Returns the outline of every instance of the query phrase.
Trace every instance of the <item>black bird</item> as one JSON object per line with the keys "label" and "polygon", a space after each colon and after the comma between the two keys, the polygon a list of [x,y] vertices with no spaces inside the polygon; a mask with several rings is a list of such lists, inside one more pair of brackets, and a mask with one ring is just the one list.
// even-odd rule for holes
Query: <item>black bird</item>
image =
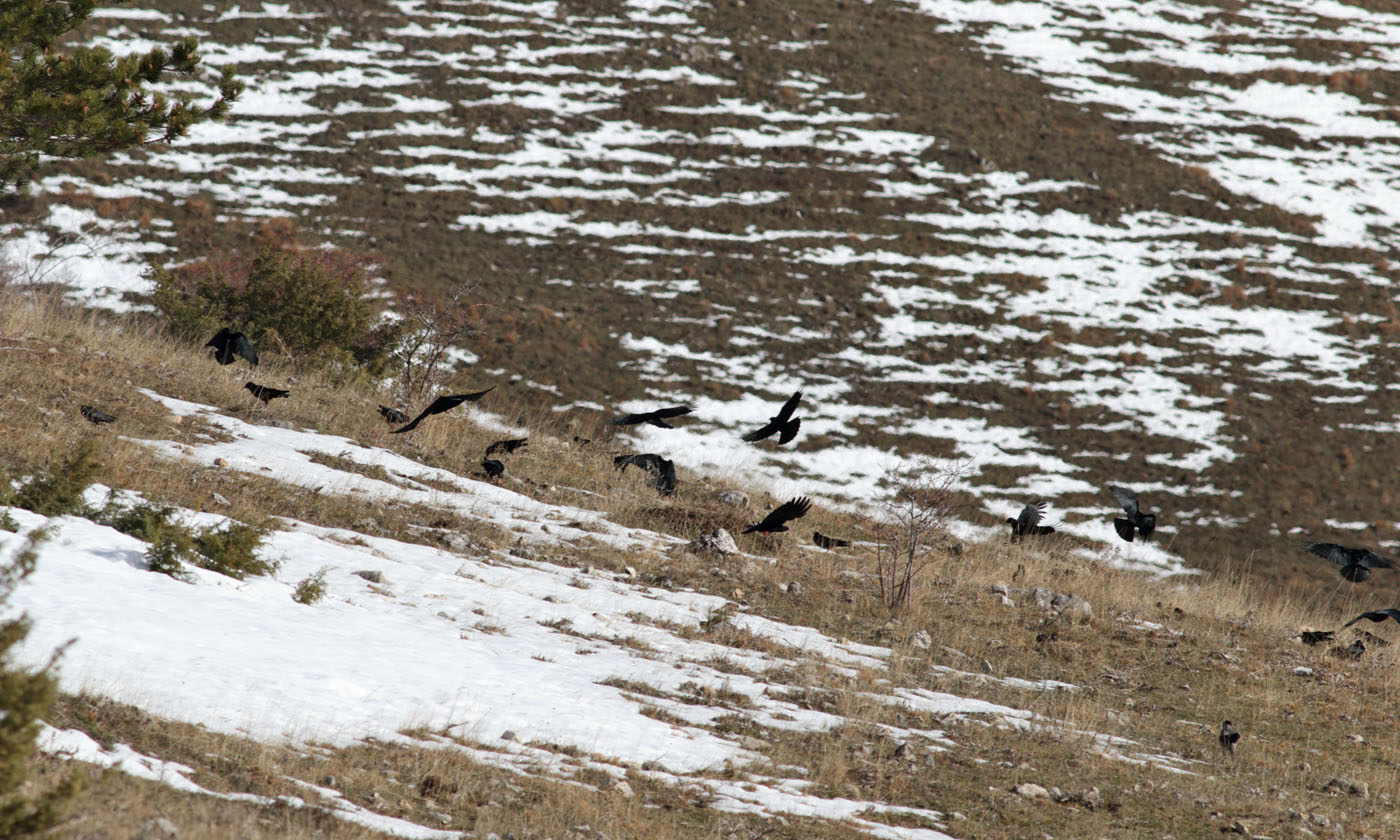
{"label": "black bird", "polygon": [[114,422],[117,418],[98,409],[89,405],[81,405],[80,410],[82,417],[95,425]]}
{"label": "black bird", "polygon": [[763,533],[774,533],[788,531],[787,522],[803,517],[807,514],[811,506],[811,500],[806,497],[798,497],[784,503],[772,511],[761,521],[746,527],[742,533],[758,532]]}
{"label": "black bird", "polygon": [[255,366],[259,364],[259,358],[256,350],[245,334],[241,332],[235,332],[224,326],[206,343],[205,347],[215,347],[215,360],[222,365],[227,365],[233,363],[240,356]]}
{"label": "black bird", "polygon": [[845,547],[851,545],[850,541],[831,537],[822,534],[818,531],[813,531],[813,540],[814,544],[824,549],[831,549],[835,547]]}
{"label": "black bird", "polygon": [[1156,515],[1148,513],[1141,513],[1136,495],[1130,489],[1117,485],[1109,485],[1108,490],[1127,513],[1127,518],[1114,518],[1114,526],[1117,532],[1125,541],[1133,542],[1135,529],[1142,539],[1149,539],[1155,528]]}
{"label": "black bird", "polygon": [[664,420],[689,414],[695,410],[695,405],[678,406],[658,409],[653,411],[635,414],[627,414],[610,420],[608,425],[621,426],[627,426],[645,423],[662,428],[675,428]]}
{"label": "black bird", "polygon": [[437,398],[421,413],[408,424],[391,432],[393,433],[403,433],[415,429],[423,420],[429,416],[445,412],[469,401],[477,401],[496,387],[492,387],[479,392],[453,395],[441,396]]}
{"label": "black bird", "polygon": [[771,436],[775,433],[779,434],[778,444],[783,445],[792,440],[798,432],[801,423],[800,419],[791,417],[802,397],[803,393],[800,389],[792,395],[783,405],[777,414],[769,419],[766,425],[755,431],[743,436],[742,440],[749,442],[756,442]]}
{"label": "black bird", "polygon": [[1345,648],[1339,645],[1334,647],[1329,650],[1329,654],[1341,658],[1360,659],[1365,652],[1366,648],[1362,640],[1358,638]]}
{"label": "black bird", "polygon": [[1006,522],[1010,525],[1011,531],[1010,538],[1012,542],[1018,542],[1027,535],[1039,536],[1054,533],[1055,527],[1038,525],[1049,505],[1049,501],[1039,500],[1025,505],[1016,519],[1007,518]]}
{"label": "black bird", "polygon": [[1301,631],[1297,638],[1305,644],[1309,646],[1315,646],[1322,642],[1331,641],[1336,631],[1321,630],[1323,631]]}
{"label": "black bird", "polygon": [[378,407],[378,411],[387,423],[392,424],[402,424],[408,422],[408,416],[401,411],[381,404]]}
{"label": "black bird", "polygon": [[1389,559],[1365,549],[1346,547],[1330,543],[1309,543],[1305,546],[1308,551],[1341,567],[1339,571],[1343,578],[1354,583],[1364,582],[1372,575],[1371,569],[1381,568],[1386,569],[1394,568],[1394,563]]}
{"label": "black bird", "polygon": [[528,445],[528,438],[518,439],[500,440],[493,443],[486,449],[485,456],[488,457],[499,451],[506,454],[510,454],[523,447]]}
{"label": "black bird", "polygon": [[1219,735],[1219,742],[1222,750],[1233,756],[1235,744],[1239,741],[1241,736],[1239,732],[1234,729],[1230,721],[1226,720],[1222,724]]}
{"label": "black bird", "polygon": [[674,463],[657,454],[647,453],[621,456],[614,457],[614,465],[616,469],[624,471],[628,465],[637,466],[652,474],[651,485],[663,495],[672,495],[676,489],[677,481]]}
{"label": "black bird", "polygon": [[482,461],[481,465],[489,479],[494,479],[504,474],[505,470],[504,464],[497,460],[486,459]]}
{"label": "black bird", "polygon": [[252,393],[252,395],[264,402],[265,405],[275,398],[284,398],[289,396],[289,391],[259,385],[249,380],[244,387]]}
{"label": "black bird", "polygon": [[1390,608],[1365,612],[1343,625],[1343,629],[1350,627],[1364,619],[1379,623],[1384,621],[1388,618],[1393,619],[1400,624],[1400,609]]}

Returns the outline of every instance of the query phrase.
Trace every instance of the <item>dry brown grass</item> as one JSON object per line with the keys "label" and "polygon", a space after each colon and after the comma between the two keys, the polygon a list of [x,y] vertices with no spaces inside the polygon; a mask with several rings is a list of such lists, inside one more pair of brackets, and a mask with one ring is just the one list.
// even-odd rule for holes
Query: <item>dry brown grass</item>
{"label": "dry brown grass", "polygon": [[[1342,588],[1303,601],[1259,587],[1245,568],[1201,578],[1154,581],[1078,556],[1073,539],[967,544],[944,536],[921,571],[909,605],[893,614],[880,601],[870,545],[823,553],[809,547],[806,528],[779,537],[741,536],[739,545],[756,556],[719,561],[676,552],[631,554],[595,543],[562,553],[554,561],[634,571],[642,584],[691,587],[734,599],[755,613],[893,649],[888,668],[847,676],[723,620],[683,633],[798,661],[769,677],[790,687],[787,700],[844,717],[848,723],[828,732],[798,733],[757,726],[742,716],[744,697],[715,694],[700,699],[736,710],[718,728],[749,739],[776,766],[801,767],[822,793],[964,813],[949,832],[982,836],[1204,836],[1242,821],[1255,831],[1282,837],[1324,832],[1312,813],[1373,837],[1394,836],[1400,769],[1396,760],[1397,649],[1373,647],[1357,662],[1291,640],[1301,628],[1333,628],[1364,606]],[[269,417],[380,446],[469,477],[486,445],[501,436],[460,420],[433,418],[412,436],[392,436],[373,408],[380,397],[363,383],[268,365],[255,378],[292,388],[295,397],[265,409],[241,392],[245,368],[225,369],[142,320],[73,311],[49,299],[10,294],[0,306],[1,463],[13,473],[65,453],[84,438],[102,441],[102,482],[190,508],[212,508],[216,493],[229,501],[219,512],[255,521],[275,514],[420,542],[463,531],[485,548],[504,548],[512,536],[498,527],[424,506],[379,503],[317,492],[210,465],[158,462],[133,437],[196,443],[209,430],[174,419],[135,388],[207,403],[252,422]],[[489,769],[452,750],[368,743],[351,749],[300,751],[228,738],[92,698],[64,698],[52,722],[196,768],[194,780],[212,790],[315,797],[285,777],[317,782],[329,774],[352,801],[376,811],[431,825],[528,837],[593,837],[581,825],[611,837],[758,837],[764,824],[707,809],[708,797],[632,774],[633,796]],[[578,428],[552,414],[532,414],[499,388],[488,408],[529,429],[530,447],[506,459],[515,489],[545,500],[602,509],[616,522],[689,536],[718,526],[737,531],[775,501],[754,490],[748,510],[721,505],[716,494],[742,482],[683,474],[677,496],[662,499],[635,470],[617,474],[610,460],[620,450],[594,428]],[[68,836],[136,836],[143,822],[163,813],[181,826],[181,837],[368,836],[372,833],[311,810],[229,803],[111,774],[96,779],[77,806]],[[1036,713],[1040,726],[1030,733],[972,718],[931,715],[871,698],[895,686],[970,696]],[[989,590],[993,584],[1047,588],[1084,597],[1095,609],[1089,622],[1047,615],[1024,602],[1007,608]],[[1098,755],[1089,749],[1094,733],[1130,738],[1140,751],[1194,760],[1186,777]],[[829,533],[861,540],[876,536],[876,524],[853,513],[818,509],[806,521]],[[1023,780],[1078,793],[1097,787],[1101,804],[1030,802],[1009,792]],[[898,756],[885,726],[942,731],[958,746],[940,753],[918,740]],[[1246,736],[1234,761],[1219,756],[1213,732],[1228,717]],[[788,821],[787,837],[855,836],[841,825]],[[995,680],[1002,677],[1063,680],[1081,688],[1074,692],[1030,690]],[[1337,774],[1368,784],[1369,798],[1331,794],[1323,788]],[[118,415],[117,427],[92,427],[77,415],[82,402]],[[316,456],[324,463],[368,474],[339,456]],[[920,630],[933,639],[927,650],[913,644]],[[44,759],[40,775],[51,775],[57,759]]]}

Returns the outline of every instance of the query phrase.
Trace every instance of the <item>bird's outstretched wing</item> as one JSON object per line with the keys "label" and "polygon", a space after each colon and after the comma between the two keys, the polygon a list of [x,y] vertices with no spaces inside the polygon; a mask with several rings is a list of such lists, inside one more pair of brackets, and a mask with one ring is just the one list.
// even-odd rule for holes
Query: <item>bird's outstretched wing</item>
{"label": "bird's outstretched wing", "polygon": [[760,441],[774,434],[779,431],[779,426],[775,419],[770,419],[765,425],[758,429],[742,436],[743,441],[752,443]]}
{"label": "bird's outstretched wing", "polygon": [[1018,532],[1022,534],[1029,534],[1039,523],[1050,502],[1043,500],[1038,500],[1026,504],[1021,511],[1017,519],[1016,526]]}
{"label": "bird's outstretched wing", "polygon": [[1353,565],[1350,558],[1350,550],[1340,545],[1331,543],[1314,543],[1305,545],[1306,550],[1339,566]]}
{"label": "bird's outstretched wing", "polygon": [[776,416],[771,417],[763,427],[742,437],[745,442],[757,442],[781,431],[780,445],[789,441],[796,435],[800,420],[792,422],[792,416],[803,395],[803,391],[797,390],[783,405]]}
{"label": "bird's outstretched wing", "polygon": [[653,453],[638,454],[618,456],[614,457],[614,466],[619,470],[625,470],[628,465],[640,467],[652,475],[651,485],[657,489],[664,495],[671,495],[675,490],[677,483],[674,463],[668,459]]}
{"label": "bird's outstretched wing", "polygon": [[1122,539],[1128,542],[1134,542],[1135,530],[1133,523],[1129,519],[1121,518],[1114,518],[1113,522],[1115,530]]}
{"label": "bird's outstretched wing", "polygon": [[694,412],[695,406],[687,404],[678,406],[663,408],[648,412],[624,415],[609,421],[609,425],[624,426],[648,423],[665,428],[673,428],[663,420],[686,415]]}
{"label": "bird's outstretched wing", "polygon": [[1389,569],[1394,568],[1395,563],[1391,560],[1368,550],[1357,549],[1360,555],[1355,562],[1359,565],[1369,568],[1380,568]]}
{"label": "bird's outstretched wing", "polygon": [[782,427],[778,442],[779,445],[783,445],[795,438],[801,425],[801,418],[791,420],[791,421]]}
{"label": "bird's outstretched wing", "polygon": [[1138,500],[1135,494],[1127,488],[1110,484],[1107,489],[1132,520],[1136,520],[1140,512]]}
{"label": "bird's outstretched wing", "polygon": [[788,501],[773,510],[760,522],[745,529],[744,533],[755,531],[771,531],[786,530],[785,523],[805,516],[810,509],[811,505],[810,499],[806,497],[798,497]]}
{"label": "bird's outstretched wing", "polygon": [[1400,609],[1390,608],[1382,609],[1365,612],[1343,625],[1343,629],[1350,627],[1364,619],[1374,622],[1382,622],[1388,618],[1393,619],[1400,624]]}
{"label": "bird's outstretched wing", "polygon": [[245,359],[255,366],[259,365],[259,357],[255,348],[245,334],[239,332],[233,334],[231,347],[232,353]]}
{"label": "bird's outstretched wing", "polygon": [[466,402],[479,400],[483,396],[493,390],[495,386],[479,392],[441,396],[437,398],[421,413],[407,425],[392,431],[392,433],[404,433],[415,429],[426,417],[450,410]]}
{"label": "bird's outstretched wing", "polygon": [[803,397],[803,390],[799,390],[792,394],[781,408],[775,419],[780,423],[786,423],[790,418]]}

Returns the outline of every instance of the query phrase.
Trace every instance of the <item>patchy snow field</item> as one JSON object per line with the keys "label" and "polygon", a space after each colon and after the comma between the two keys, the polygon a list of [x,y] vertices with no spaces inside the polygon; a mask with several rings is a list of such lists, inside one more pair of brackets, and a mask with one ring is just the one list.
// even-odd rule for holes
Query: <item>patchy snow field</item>
{"label": "patchy snow field", "polygon": [[[364,0],[357,16],[316,6],[148,3],[105,13],[90,41],[127,50],[178,31],[200,36],[210,64],[237,63],[251,85],[229,124],[198,126],[187,143],[54,173],[38,184],[48,213],[11,233],[5,254],[37,278],[64,279],[97,304],[127,308],[144,258],[179,255],[191,232],[277,217],[382,257],[388,276],[483,280],[529,353],[480,348],[481,369],[537,383],[541,401],[632,410],[664,400],[697,402],[695,417],[676,431],[641,429],[639,442],[687,467],[768,480],[775,491],[857,501],[881,498],[885,471],[927,455],[966,463],[963,484],[995,521],[1037,496],[1055,499],[1066,532],[1111,541],[1108,481],[1131,484],[1164,513],[1160,532],[1171,549],[1125,546],[1121,562],[1168,574],[1218,556],[1284,548],[1266,540],[1299,524],[1325,534],[1326,520],[1379,522],[1390,476],[1380,466],[1400,427],[1394,271],[1400,104],[1388,79],[1400,65],[1400,17],[1340,3],[920,2],[877,4],[858,18],[818,4],[808,15],[678,1],[610,4]],[[806,388],[802,438],[787,451],[738,442],[796,388]],[[971,77],[953,73],[969,53],[990,57]],[[890,52],[871,58],[850,44],[888,42]],[[140,226],[114,212],[116,206],[146,210]]]}
{"label": "patchy snow field", "polygon": [[[70,639],[60,670],[62,688],[128,702],[157,715],[266,741],[346,745],[367,738],[461,750],[476,760],[518,772],[570,776],[588,767],[622,780],[628,768],[674,784],[708,789],[720,809],[851,821],[878,838],[938,838],[937,830],[885,824],[881,815],[897,813],[943,827],[939,812],[821,796],[718,727],[736,716],[768,731],[825,731],[858,721],[794,702],[817,668],[848,678],[861,695],[936,724],[922,729],[880,725],[885,737],[925,752],[958,749],[943,727],[966,719],[1013,729],[1067,730],[1042,715],[969,696],[902,687],[888,677],[893,652],[754,616],[719,596],[641,586],[621,574],[532,560],[507,551],[457,552],[281,519],[259,554],[280,564],[276,576],[237,580],[194,568],[187,583],[147,570],[144,542],[79,517],[49,519],[14,508],[18,533],[0,532],[0,561],[40,527],[49,529],[34,575],[17,591],[12,605],[35,619],[22,658],[37,665]],[[144,440],[157,458],[228,461],[225,467],[328,493],[370,496],[386,504],[421,501],[419,491],[310,462],[307,453],[337,453],[357,464],[382,466],[397,479],[431,478],[459,489],[432,492],[432,504],[501,526],[527,545],[567,548],[597,539],[625,547],[665,548],[679,541],[672,536],[614,526],[595,511],[542,504],[499,487],[423,466],[389,451],[314,432],[250,425],[203,406],[145,392],[179,415],[195,415],[226,433],[229,441],[196,447]],[[199,792],[182,769],[118,746],[101,749],[80,733],[50,731],[44,748]],[[1111,736],[1091,736],[1096,749],[1108,756],[1181,773],[1193,763]],[[1078,691],[1074,685],[967,674],[943,667],[944,676],[1024,692]],[[336,815],[404,836],[456,836],[380,818],[346,803]],[[701,627],[719,615],[759,649],[710,641]],[[323,570],[327,594],[311,606],[292,600],[295,583]],[[184,511],[190,525],[221,525],[224,516]],[[94,487],[90,501],[102,504],[110,491]],[[720,774],[727,765],[744,768],[737,780]],[[118,492],[121,505],[140,501],[133,493]],[[359,572],[379,572],[383,580],[373,584]]]}

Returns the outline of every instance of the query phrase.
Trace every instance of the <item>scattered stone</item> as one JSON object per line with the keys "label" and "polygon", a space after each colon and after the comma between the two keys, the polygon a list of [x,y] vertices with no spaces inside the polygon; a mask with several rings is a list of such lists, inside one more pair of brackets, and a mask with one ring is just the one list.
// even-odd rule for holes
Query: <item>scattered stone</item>
{"label": "scattered stone", "polygon": [[1010,588],[1004,584],[996,584],[991,586],[989,591],[993,594],[1004,596],[1010,596]]}
{"label": "scattered stone", "polygon": [[1229,828],[1229,833],[1240,835],[1247,838],[1253,837],[1253,834],[1247,825],[1241,821],[1236,820]]}
{"label": "scattered stone", "polygon": [[714,556],[722,558],[739,554],[740,551],[732,536],[724,528],[699,535],[685,547],[693,554]]}
{"label": "scattered stone", "polygon": [[361,518],[354,523],[353,528],[362,533],[380,533],[381,529],[379,523],[374,518]]}
{"label": "scattered stone", "polygon": [[921,630],[912,635],[909,641],[911,646],[918,650],[927,650],[931,648],[932,642],[931,635],[925,630]]}
{"label": "scattered stone", "polygon": [[474,553],[478,548],[477,543],[469,537],[463,534],[451,532],[442,535],[442,544],[449,550],[456,553]]}
{"label": "scattered stone", "polygon": [[211,495],[211,501],[215,504],[223,507],[227,507],[230,505],[230,501],[220,493],[214,492]]}
{"label": "scattered stone", "polygon": [[954,811],[949,814],[948,815],[951,820],[956,822],[965,821],[968,819],[966,815],[959,812]]}
{"label": "scattered stone", "polygon": [[846,569],[839,572],[837,576],[838,580],[847,584],[864,584],[869,575],[854,570]]}
{"label": "scattered stone", "polygon": [[1028,782],[1024,782],[1017,785],[1012,792],[1019,796],[1029,799],[1042,799],[1049,798],[1050,795],[1047,789],[1037,784]]}
{"label": "scattered stone", "polygon": [[635,567],[631,566],[625,566],[623,570],[623,575],[629,579],[633,579],[637,577],[638,573]]}
{"label": "scattered stone", "polygon": [[513,730],[506,730],[501,736],[501,740],[512,742],[519,742],[519,735]]}
{"label": "scattered stone", "polygon": [[451,824],[452,818],[448,815],[444,813],[433,811],[428,811],[429,817],[435,820],[441,825],[446,826]]}
{"label": "scattered stone", "polygon": [[351,573],[362,578],[371,583],[378,584],[385,584],[385,579],[383,573],[378,570],[361,570]]}
{"label": "scattered stone", "polygon": [[789,594],[795,596],[801,596],[803,593],[803,588],[801,583],[797,581],[791,581],[782,588]]}
{"label": "scattered stone", "polygon": [[993,670],[993,667],[989,660],[985,659],[981,659],[980,665],[981,669],[984,673],[991,674]]}
{"label": "scattered stone", "polygon": [[522,544],[514,547],[509,550],[508,554],[519,559],[532,560],[536,559],[537,555],[537,551],[533,547]]}
{"label": "scattered stone", "polygon": [[1331,824],[1331,820],[1324,814],[1317,812],[1313,812],[1309,814],[1309,821],[1321,828],[1328,828]]}
{"label": "scattered stone", "polygon": [[1297,676],[1306,677],[1313,676],[1314,672],[1312,668],[1301,666],[1293,668],[1293,674]]}
{"label": "scattered stone", "polygon": [[326,787],[335,788],[337,784],[336,778],[332,775],[327,775],[322,777],[319,781],[321,785]]}
{"label": "scattered stone", "polygon": [[942,651],[956,658],[964,660],[969,660],[972,658],[958,649],[945,645],[940,646]]}
{"label": "scattered stone", "polygon": [[165,817],[158,817],[142,824],[140,836],[143,840],[158,840],[158,838],[174,838],[179,836],[179,829],[172,821]]}
{"label": "scattered stone", "polygon": [[761,739],[751,736],[741,736],[739,740],[741,747],[755,751],[761,751],[770,745]]}
{"label": "scattered stone", "polygon": [[229,463],[225,458],[221,457],[216,457],[213,461],[213,466],[218,467],[227,467]]}
{"label": "scattered stone", "polygon": [[1005,595],[999,596],[1000,600],[1000,604],[1005,607],[1014,608],[1016,605],[1012,599]]}
{"label": "scattered stone", "polygon": [[618,782],[609,788],[611,790],[618,793],[623,796],[628,797],[632,797],[635,795],[634,791],[628,782],[624,780]]}
{"label": "scattered stone", "polygon": [[1053,608],[1053,601],[1056,595],[1053,591],[1042,587],[1036,587],[1025,591],[1024,597],[1029,599],[1037,608],[1048,611]]}
{"label": "scattered stone", "polygon": [[654,760],[649,760],[642,763],[641,768],[644,771],[649,771],[653,772],[660,771],[663,769],[662,765],[658,762]]}
{"label": "scattered stone", "polygon": [[1092,607],[1086,600],[1079,596],[1071,594],[1060,594],[1054,596],[1051,601],[1051,606],[1057,613],[1086,621],[1093,619],[1093,612]]}
{"label": "scattered stone", "polygon": [[1345,777],[1338,776],[1333,778],[1323,787],[1324,791],[1332,790],[1343,794],[1369,798],[1369,785],[1363,781],[1354,781]]}
{"label": "scattered stone", "polygon": [[750,503],[750,499],[747,494],[736,490],[727,490],[718,494],[717,500],[722,504],[739,507],[747,507]]}

